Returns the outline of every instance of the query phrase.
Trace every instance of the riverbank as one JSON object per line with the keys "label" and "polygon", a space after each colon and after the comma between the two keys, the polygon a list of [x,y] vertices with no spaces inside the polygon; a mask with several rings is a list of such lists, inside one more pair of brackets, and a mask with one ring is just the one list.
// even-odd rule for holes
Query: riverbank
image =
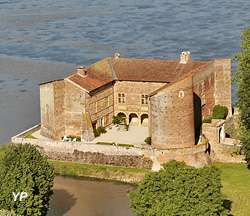
{"label": "riverbank", "polygon": [[109,166],[91,165],[76,163],[55,161],[49,160],[49,163],[54,166],[55,170],[55,173],[61,175],[65,176],[80,177],[85,177],[96,178],[106,180],[116,181],[137,184],[143,180],[146,174],[151,172],[144,169],[130,168],[121,167]]}

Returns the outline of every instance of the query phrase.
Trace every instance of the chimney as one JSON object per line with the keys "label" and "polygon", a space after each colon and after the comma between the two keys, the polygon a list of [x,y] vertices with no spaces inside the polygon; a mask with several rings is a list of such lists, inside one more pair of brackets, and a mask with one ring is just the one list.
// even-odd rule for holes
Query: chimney
{"label": "chimney", "polygon": [[115,53],[115,57],[114,55],[115,59],[116,60],[120,58],[120,54],[119,53]]}
{"label": "chimney", "polygon": [[180,63],[185,64],[190,61],[191,56],[190,58],[190,52],[188,51],[183,51],[180,55]]}
{"label": "chimney", "polygon": [[77,71],[79,75],[84,76],[86,76],[86,71],[84,66],[78,66],[77,70],[78,68],[78,71]]}

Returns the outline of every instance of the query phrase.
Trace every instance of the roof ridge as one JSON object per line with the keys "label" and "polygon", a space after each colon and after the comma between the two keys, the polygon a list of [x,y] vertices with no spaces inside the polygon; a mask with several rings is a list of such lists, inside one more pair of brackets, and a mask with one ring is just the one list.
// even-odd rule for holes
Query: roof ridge
{"label": "roof ridge", "polygon": [[110,60],[110,58],[108,58],[108,61],[113,75],[115,80],[119,80],[118,79],[113,68],[112,64]]}
{"label": "roof ridge", "polygon": [[211,61],[209,61],[198,67],[188,72],[187,73],[180,76],[170,81],[170,82],[163,86],[153,92],[149,94],[150,97],[156,94],[160,91],[165,88],[167,88],[177,81],[180,80],[185,79],[185,77],[187,77],[193,73],[197,70],[202,68],[206,65],[207,65],[213,61],[212,59]]}

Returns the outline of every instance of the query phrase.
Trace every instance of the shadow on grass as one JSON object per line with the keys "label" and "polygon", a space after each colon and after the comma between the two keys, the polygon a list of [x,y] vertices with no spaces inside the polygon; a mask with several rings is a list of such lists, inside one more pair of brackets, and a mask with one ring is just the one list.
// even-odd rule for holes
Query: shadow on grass
{"label": "shadow on grass", "polygon": [[[230,212],[231,212],[232,205],[232,201],[230,200],[224,199],[223,202],[223,207],[225,208]],[[234,215],[230,213],[229,215],[227,216],[234,216]]]}

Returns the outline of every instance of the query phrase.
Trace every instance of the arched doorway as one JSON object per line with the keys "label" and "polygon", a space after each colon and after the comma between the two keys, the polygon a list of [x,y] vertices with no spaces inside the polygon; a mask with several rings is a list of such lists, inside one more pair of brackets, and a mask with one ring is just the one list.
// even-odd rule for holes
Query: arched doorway
{"label": "arched doorway", "polygon": [[122,117],[124,117],[126,120],[126,114],[122,112],[119,112],[117,115],[117,116]]}
{"label": "arched doorway", "polygon": [[[125,113],[121,112],[120,112],[116,115],[119,117],[121,117],[125,119],[125,120],[127,124],[127,117]],[[122,123],[123,123],[123,122],[122,121]]]}
{"label": "arched doorway", "polygon": [[148,114],[142,114],[141,117],[141,125],[144,126],[148,126]]}
{"label": "arched doorway", "polygon": [[129,124],[135,126],[139,126],[139,119],[137,114],[135,113],[131,113],[129,116]]}

